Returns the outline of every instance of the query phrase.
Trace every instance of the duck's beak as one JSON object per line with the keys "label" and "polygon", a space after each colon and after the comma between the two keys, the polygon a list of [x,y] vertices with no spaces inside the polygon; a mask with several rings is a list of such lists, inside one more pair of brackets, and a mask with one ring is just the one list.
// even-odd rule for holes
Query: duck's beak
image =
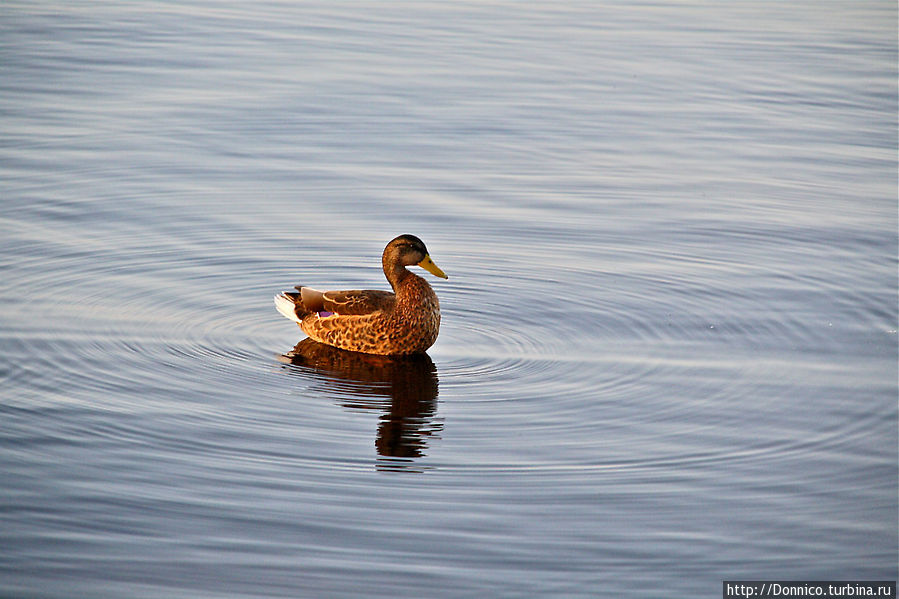
{"label": "duck's beak", "polygon": [[448,277],[432,260],[429,255],[425,255],[425,258],[417,264],[432,274],[436,276],[444,279],[448,279]]}

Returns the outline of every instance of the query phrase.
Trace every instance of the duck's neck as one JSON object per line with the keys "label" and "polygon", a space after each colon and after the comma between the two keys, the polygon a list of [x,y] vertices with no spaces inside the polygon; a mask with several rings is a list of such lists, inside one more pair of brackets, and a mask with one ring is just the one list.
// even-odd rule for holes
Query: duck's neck
{"label": "duck's neck", "polygon": [[401,282],[410,276],[414,276],[406,267],[399,263],[390,263],[385,258],[382,262],[384,273],[394,292],[399,295],[401,288],[402,290]]}

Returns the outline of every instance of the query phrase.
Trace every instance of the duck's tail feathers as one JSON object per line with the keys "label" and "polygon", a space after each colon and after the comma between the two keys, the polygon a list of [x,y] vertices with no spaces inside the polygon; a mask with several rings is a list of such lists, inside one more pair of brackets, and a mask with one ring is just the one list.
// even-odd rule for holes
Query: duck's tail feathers
{"label": "duck's tail feathers", "polygon": [[301,323],[302,319],[297,315],[295,299],[292,298],[291,295],[296,296],[297,294],[289,292],[284,292],[274,296],[274,303],[277,310],[285,317],[297,323]]}

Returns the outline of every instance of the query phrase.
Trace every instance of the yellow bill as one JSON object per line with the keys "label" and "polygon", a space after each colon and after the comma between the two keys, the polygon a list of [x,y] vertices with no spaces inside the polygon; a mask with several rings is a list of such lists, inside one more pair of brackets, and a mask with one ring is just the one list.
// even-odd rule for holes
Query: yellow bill
{"label": "yellow bill", "polygon": [[417,264],[432,274],[436,276],[444,279],[448,279],[448,277],[432,260],[429,255],[425,255],[424,259]]}

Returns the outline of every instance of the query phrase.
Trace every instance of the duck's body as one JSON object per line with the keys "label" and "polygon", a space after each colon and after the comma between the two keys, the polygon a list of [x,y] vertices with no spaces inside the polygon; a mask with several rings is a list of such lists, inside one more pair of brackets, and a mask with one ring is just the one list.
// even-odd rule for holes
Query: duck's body
{"label": "duck's body", "polygon": [[307,287],[296,286],[297,292],[283,292],[275,297],[276,309],[286,317],[296,322],[311,339],[342,349],[374,354],[393,355],[425,352],[435,341],[439,332],[440,314],[438,298],[427,281],[407,270],[406,266],[417,265],[442,278],[448,278],[431,260],[422,241],[411,235],[402,235],[389,242],[382,256],[382,266],[394,292],[371,290],[330,291],[321,292]]}

